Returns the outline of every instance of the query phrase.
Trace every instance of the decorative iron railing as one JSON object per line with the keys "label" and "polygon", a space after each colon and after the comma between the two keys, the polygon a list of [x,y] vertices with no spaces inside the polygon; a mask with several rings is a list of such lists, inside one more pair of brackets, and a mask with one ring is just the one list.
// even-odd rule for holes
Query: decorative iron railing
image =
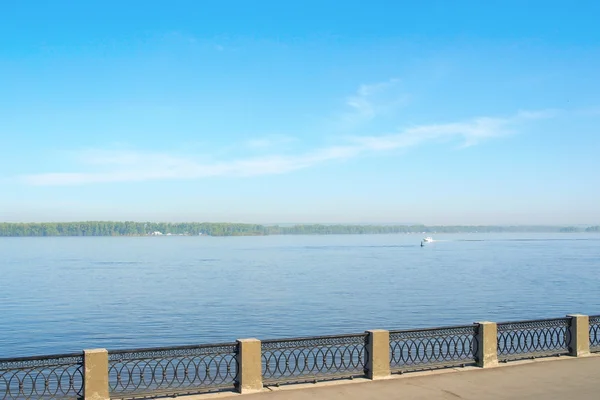
{"label": "decorative iron railing", "polygon": [[556,319],[537,320],[514,322],[500,323],[497,325],[498,331],[498,338],[497,342],[498,350],[498,361],[505,361],[551,356],[556,356],[569,354],[569,347],[571,342],[570,327],[570,318],[560,318]]}
{"label": "decorative iron railing", "polygon": [[[497,337],[484,334],[479,324],[426,329],[389,331],[389,343],[385,341],[386,332],[259,341],[253,341],[261,344],[260,354],[257,346],[243,347],[244,342],[207,345],[77,353],[50,356],[0,359],[0,400],[47,400],[82,399],[85,395],[84,382],[92,382],[91,397],[99,390],[103,393],[109,390],[111,399],[129,399],[174,396],[224,390],[260,389],[261,378],[264,386],[349,378],[375,375],[378,371],[368,371],[369,365],[378,366],[389,362],[391,372],[395,373],[479,364],[478,356],[484,359],[491,355],[482,350],[493,348],[496,341],[498,361],[503,361],[574,354],[571,348],[571,333],[582,339],[589,334],[590,352],[600,352],[600,315],[589,316],[589,332],[585,324],[572,324],[572,319],[586,316],[539,320],[497,323]],[[87,357],[100,357],[108,357],[108,370],[103,362],[92,361],[86,366]],[[248,356],[248,368],[243,375],[237,360]],[[379,351],[381,345],[389,347],[389,353]],[[262,364],[262,377],[257,367],[259,358]],[[108,386],[94,386],[99,382],[108,381]],[[378,350],[373,354],[368,354],[371,346]],[[242,375],[248,379],[242,383]]]}
{"label": "decorative iron railing", "polygon": [[238,347],[235,343],[223,344],[127,350],[109,351],[109,385],[111,398],[134,398],[152,396],[174,396],[182,394],[194,394],[213,390],[234,389],[237,383],[238,367],[236,356]]}
{"label": "decorative iron railing", "polygon": [[477,334],[477,325],[470,325],[466,326],[446,327],[437,328],[412,330],[390,331],[390,368],[392,372],[400,373],[417,370],[442,368],[468,365],[476,363],[476,357],[478,349]]}
{"label": "decorative iron railing", "polygon": [[600,352],[600,315],[594,316],[589,316],[589,328],[590,352]]}
{"label": "decorative iron railing", "polygon": [[0,359],[0,400],[56,399],[77,399],[83,397],[83,353],[77,353],[37,357],[15,358]]}
{"label": "decorative iron railing", "polygon": [[338,378],[350,378],[365,375],[366,353],[365,346],[367,334],[362,334],[350,335],[330,336],[262,341],[262,365],[263,381],[265,385],[276,384],[305,382]]}

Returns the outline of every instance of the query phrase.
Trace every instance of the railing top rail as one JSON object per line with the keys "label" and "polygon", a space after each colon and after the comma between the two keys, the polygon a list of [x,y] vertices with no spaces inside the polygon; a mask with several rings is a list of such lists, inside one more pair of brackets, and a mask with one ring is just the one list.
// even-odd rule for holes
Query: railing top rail
{"label": "railing top rail", "polygon": [[511,321],[497,322],[497,325],[507,325],[514,324],[533,323],[561,321],[568,321],[572,318],[568,317],[561,317],[559,318],[555,318],[537,319],[525,320],[515,321]]}
{"label": "railing top rail", "polygon": [[395,330],[389,330],[390,334],[394,333],[415,332],[425,332],[430,331],[445,330],[465,328],[469,328],[478,326],[477,322],[472,324],[462,325],[445,326],[426,328],[409,329]]}
{"label": "railing top rail", "polygon": [[108,354],[117,354],[132,353],[141,352],[139,353],[148,352],[172,351],[174,350],[187,350],[202,349],[223,347],[232,346],[237,346],[237,342],[228,342],[226,343],[207,344],[191,345],[178,346],[156,347],[141,348],[127,349],[120,349],[108,350]]}
{"label": "railing top rail", "polygon": [[590,315],[589,318],[600,318],[600,314],[598,315]]}
{"label": "railing top rail", "polygon": [[62,358],[66,358],[83,357],[84,352],[78,352],[76,353],[55,354],[53,355],[31,356],[23,357],[0,358],[0,363],[7,362],[18,362],[27,361],[50,360]]}
{"label": "railing top rail", "polygon": [[287,338],[271,339],[263,340],[262,343],[277,343],[295,341],[308,341],[318,339],[340,339],[347,338],[366,337],[368,333],[364,332],[365,333],[350,334],[334,335],[316,336],[312,336],[291,338]]}

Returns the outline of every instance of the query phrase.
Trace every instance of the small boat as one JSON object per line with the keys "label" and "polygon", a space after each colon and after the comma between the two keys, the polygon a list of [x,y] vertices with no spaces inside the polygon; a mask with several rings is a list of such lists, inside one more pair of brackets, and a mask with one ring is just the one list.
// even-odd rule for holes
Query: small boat
{"label": "small boat", "polygon": [[422,242],[427,243],[433,242],[433,241],[432,237],[427,237],[423,239]]}

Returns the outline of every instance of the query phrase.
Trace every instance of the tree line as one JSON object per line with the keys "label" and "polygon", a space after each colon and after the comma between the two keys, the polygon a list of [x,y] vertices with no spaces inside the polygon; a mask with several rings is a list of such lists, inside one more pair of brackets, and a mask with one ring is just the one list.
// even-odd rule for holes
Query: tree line
{"label": "tree line", "polygon": [[148,235],[158,232],[165,235],[251,236],[264,235],[308,235],[353,234],[432,233],[470,233],[475,232],[484,233],[519,232],[600,232],[600,226],[592,226],[585,228],[558,226],[465,226],[385,225],[343,225],[303,224],[288,226],[252,224],[224,223],[169,223],[120,221],[86,221],[82,222],[34,223],[0,223],[0,237],[52,236],[141,236]]}

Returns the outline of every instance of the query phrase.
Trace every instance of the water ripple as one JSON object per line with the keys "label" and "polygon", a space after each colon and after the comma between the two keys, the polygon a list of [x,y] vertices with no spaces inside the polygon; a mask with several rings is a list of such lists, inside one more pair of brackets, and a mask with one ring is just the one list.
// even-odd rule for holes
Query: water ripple
{"label": "water ripple", "polygon": [[421,248],[419,235],[291,236],[217,238],[175,237],[172,241],[143,238],[22,238],[0,239],[0,315],[0,357],[76,351],[95,347],[118,348],[158,346],[229,341],[246,337],[274,338],[361,332],[367,329],[398,329],[470,323],[481,320],[512,320],[563,316],[569,313],[600,314],[597,289],[600,284],[600,236],[579,234],[531,235],[472,234],[468,235],[436,235],[436,241]]}

